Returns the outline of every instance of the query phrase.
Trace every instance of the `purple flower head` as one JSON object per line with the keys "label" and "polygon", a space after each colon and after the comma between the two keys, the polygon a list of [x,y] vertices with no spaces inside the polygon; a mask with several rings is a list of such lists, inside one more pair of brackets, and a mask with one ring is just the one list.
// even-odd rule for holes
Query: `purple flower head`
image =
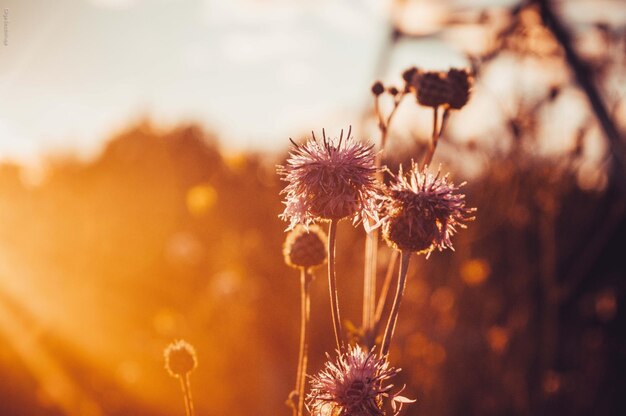
{"label": "purple flower head", "polygon": [[372,145],[366,145],[351,138],[351,128],[344,141],[342,129],[339,140],[328,140],[324,131],[321,143],[312,133],[312,139],[302,145],[295,144],[286,164],[278,167],[278,172],[288,184],[281,193],[286,195],[284,212],[279,216],[290,223],[288,229],[292,229],[298,224],[307,225],[316,221],[352,218],[355,225],[364,220],[364,226],[369,227],[369,219],[378,222],[377,210],[379,201],[377,189],[375,157]]}
{"label": "purple flower head", "polygon": [[313,416],[383,416],[383,398],[389,398],[393,409],[399,411],[398,405],[413,402],[407,398],[389,393],[394,386],[387,382],[401,370],[389,366],[386,357],[380,357],[372,351],[366,353],[357,345],[340,354],[335,362],[327,361],[325,368],[316,375],[311,377],[311,391],[307,398],[307,407]]}
{"label": "purple flower head", "polygon": [[465,207],[465,195],[458,193],[459,188],[465,184],[456,187],[448,178],[448,174],[442,177],[439,170],[436,175],[428,172],[426,167],[420,169],[413,161],[410,169],[405,175],[401,166],[397,176],[392,174],[392,182],[387,188],[387,196],[383,208],[385,212],[383,235],[389,244],[396,249],[413,251],[429,255],[435,249],[442,250],[446,248],[454,249],[450,238],[456,231],[456,227],[466,228],[465,222],[475,219],[472,215],[476,209]]}

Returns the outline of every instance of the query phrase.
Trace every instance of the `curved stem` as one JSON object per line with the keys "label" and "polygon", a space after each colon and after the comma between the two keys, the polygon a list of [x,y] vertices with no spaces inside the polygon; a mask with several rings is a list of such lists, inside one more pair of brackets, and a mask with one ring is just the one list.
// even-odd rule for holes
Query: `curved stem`
{"label": "curved stem", "polygon": [[299,416],[303,416],[304,396],[308,357],[308,331],[310,316],[310,285],[312,278],[308,269],[302,267],[301,272],[301,325],[299,354],[297,375],[295,388],[298,394],[298,401],[297,410],[294,405],[294,412]]}
{"label": "curved stem", "polygon": [[336,286],[335,257],[336,233],[338,220],[334,219],[330,221],[328,237],[328,267],[329,289],[331,308],[331,312],[338,351],[341,351],[342,343],[341,339],[342,333],[338,302],[338,294]]}
{"label": "curved stem", "polygon": [[385,356],[388,354],[392,337],[395,330],[401,302],[406,286],[406,279],[410,257],[412,252],[405,250],[401,252],[401,264],[399,273],[397,289],[387,325],[386,328],[381,349],[381,356]]}

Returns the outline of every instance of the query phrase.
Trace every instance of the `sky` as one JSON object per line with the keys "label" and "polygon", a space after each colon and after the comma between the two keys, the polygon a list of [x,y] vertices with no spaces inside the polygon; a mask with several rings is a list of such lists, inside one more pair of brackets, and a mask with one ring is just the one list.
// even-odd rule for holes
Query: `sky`
{"label": "sky", "polygon": [[[220,133],[225,148],[244,149],[274,149],[283,147],[288,137],[313,128],[345,124],[345,120],[357,117],[368,97],[370,84],[376,79],[376,61],[388,34],[386,2],[376,0],[316,1],[256,0],[0,0],[1,10],[8,10],[8,45],[0,45],[0,159],[34,160],[42,154],[72,152],[82,156],[94,155],[110,135],[145,117],[164,127],[195,120]],[[432,45],[425,45],[425,62],[463,62],[456,53],[433,58]]]}
{"label": "sky", "polygon": [[[12,159],[24,163],[34,162],[44,155],[73,153],[81,157],[94,156],[112,134],[146,118],[165,128],[184,122],[199,122],[208,129],[218,132],[223,148],[236,150],[283,149],[289,137],[320,128],[336,129],[358,123],[366,105],[371,105],[368,88],[380,76],[378,64],[389,34],[390,1],[371,0],[0,0],[4,30],[0,53],[0,160]],[[387,72],[398,78],[402,70],[414,64],[431,70],[468,65],[462,53],[449,42],[433,37],[396,48]],[[510,0],[457,0],[445,2],[418,0],[398,18],[413,22],[414,30],[436,31],[437,19],[447,13],[449,5],[478,7],[511,4]]]}

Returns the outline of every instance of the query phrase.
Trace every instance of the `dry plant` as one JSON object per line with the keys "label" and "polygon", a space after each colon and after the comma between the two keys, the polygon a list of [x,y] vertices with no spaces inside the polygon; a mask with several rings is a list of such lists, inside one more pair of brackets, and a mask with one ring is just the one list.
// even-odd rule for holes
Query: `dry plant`
{"label": "dry plant", "polygon": [[[287,401],[296,416],[303,415],[308,344],[307,329],[310,316],[309,301],[310,268],[321,264],[327,257],[320,252],[323,240],[327,241],[329,294],[337,357],[327,354],[326,368],[310,378],[310,391],[307,396],[307,408],[312,415],[345,416],[380,416],[399,413],[403,404],[415,402],[399,394],[403,389],[394,391],[391,381],[401,369],[390,366],[389,353],[406,285],[409,261],[413,253],[429,256],[433,250],[453,249],[451,238],[458,228],[465,228],[465,223],[472,220],[475,209],[466,207],[465,197],[449,179],[439,171],[433,172],[429,167],[451,111],[460,109],[468,102],[472,78],[467,70],[451,69],[447,72],[426,72],[413,67],[403,73],[404,88],[386,87],[380,81],[373,84],[372,90],[380,134],[380,148],[376,152],[374,144],[359,141],[352,136],[351,127],[333,140],[323,129],[321,141],[312,133],[311,139],[302,144],[295,143],[286,163],[278,167],[277,172],[287,184],[283,191],[285,208],[280,217],[289,223],[284,252],[286,263],[301,270],[302,294],[301,337],[295,389]],[[364,261],[363,327],[359,332],[363,335],[352,345],[344,331],[340,313],[336,271],[337,223],[348,218],[355,226],[362,224],[367,233]],[[407,172],[400,167],[397,174],[382,166],[381,162],[394,114],[403,100],[412,95],[420,105],[433,108],[433,133],[428,152],[421,164],[412,161]],[[381,295],[376,299],[379,230],[392,251]],[[383,333],[379,334],[396,261],[399,254],[400,262],[396,290]],[[393,107],[388,114],[383,114],[379,100],[384,93],[393,98]],[[328,223],[328,239],[319,228],[318,223]]]}

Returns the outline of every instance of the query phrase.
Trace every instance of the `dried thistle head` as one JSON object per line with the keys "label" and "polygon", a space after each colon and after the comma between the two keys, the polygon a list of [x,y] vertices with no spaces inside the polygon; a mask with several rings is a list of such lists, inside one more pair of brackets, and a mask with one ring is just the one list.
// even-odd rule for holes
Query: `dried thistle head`
{"label": "dried thistle head", "polygon": [[283,248],[283,253],[286,264],[295,268],[310,268],[322,265],[326,262],[327,254],[327,236],[320,227],[313,225],[306,227],[299,225],[289,232],[285,241]]}
{"label": "dried thistle head", "polygon": [[316,375],[311,377],[311,391],[307,397],[307,407],[313,416],[383,416],[385,413],[383,409],[384,399],[388,398],[395,410],[397,404],[407,403],[412,401],[396,394],[391,393],[393,385],[388,383],[400,370],[390,366],[386,357],[380,357],[372,351],[365,352],[357,345],[340,354],[334,362],[329,359],[325,364],[325,368]]}
{"label": "dried thistle head", "polygon": [[195,350],[193,346],[184,340],[179,340],[173,342],[166,347],[164,351],[165,365],[165,369],[174,377],[182,377],[189,373],[197,367],[197,358]]}
{"label": "dried thistle head", "polygon": [[472,82],[472,78],[466,69],[461,69],[451,68],[447,74],[447,79],[449,86],[449,93],[448,104],[450,109],[460,109],[465,106],[469,99]]}
{"label": "dried thistle head", "polygon": [[[327,139],[323,130],[323,141],[318,141],[313,133],[312,139],[302,145],[295,144],[286,164],[278,167],[278,172],[288,184],[281,193],[286,195],[285,202],[286,207],[280,217],[290,223],[288,229],[292,229],[298,224],[307,225],[316,221],[352,218],[355,224],[366,218],[377,219],[378,190],[375,178],[376,170],[373,145],[366,145],[352,138],[350,129],[344,141],[342,129],[340,138],[336,140]],[[368,220],[363,223],[368,226]]]}
{"label": "dried thistle head", "polygon": [[472,220],[476,208],[466,208],[465,203],[465,195],[458,193],[459,188],[462,184],[458,187],[448,180],[448,175],[441,176],[439,172],[435,175],[428,172],[426,168],[421,169],[413,162],[411,168],[405,175],[400,167],[398,175],[394,175],[391,183],[387,189],[387,198],[384,204],[386,217],[384,218],[383,235],[390,246],[398,250],[408,250],[429,255],[435,249],[442,250],[446,248],[453,248],[450,238],[456,231],[456,227],[466,228],[465,222]]}
{"label": "dried thistle head", "polygon": [[418,102],[422,105],[430,107],[438,107],[448,103],[450,94],[446,75],[447,74],[435,71],[429,71],[416,74],[413,79],[413,85],[415,89]]}

